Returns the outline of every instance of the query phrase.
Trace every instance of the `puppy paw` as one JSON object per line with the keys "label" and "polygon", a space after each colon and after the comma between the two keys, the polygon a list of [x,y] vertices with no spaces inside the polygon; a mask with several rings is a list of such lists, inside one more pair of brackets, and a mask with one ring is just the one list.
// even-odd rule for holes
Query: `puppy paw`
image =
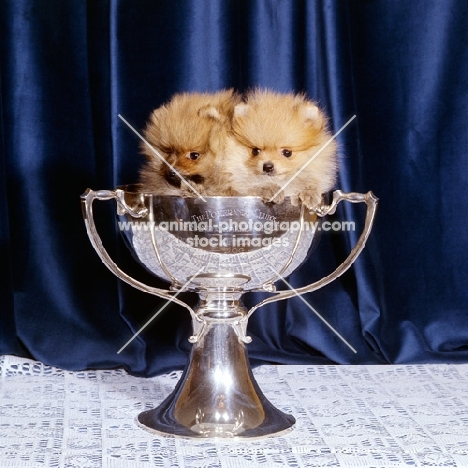
{"label": "puppy paw", "polygon": [[301,203],[305,205],[305,207],[311,210],[315,209],[320,205],[322,201],[322,197],[318,194],[313,192],[314,191],[308,191],[306,192],[301,192],[298,196],[298,201],[303,202]]}
{"label": "puppy paw", "polygon": [[234,197],[241,196],[243,195],[238,191],[231,187],[227,187],[227,188],[221,191],[221,194],[225,196],[230,196]]}
{"label": "puppy paw", "polygon": [[203,185],[191,183],[190,187],[184,184],[183,185],[180,190],[180,193],[182,197],[194,197],[207,195],[205,189]]}
{"label": "puppy paw", "polygon": [[258,194],[264,202],[271,202],[279,204],[283,202],[285,198],[285,194],[280,188],[279,186],[273,186],[269,187],[263,187],[259,190]]}
{"label": "puppy paw", "polygon": [[298,195],[289,195],[291,205],[293,206],[297,206],[301,204],[301,200]]}

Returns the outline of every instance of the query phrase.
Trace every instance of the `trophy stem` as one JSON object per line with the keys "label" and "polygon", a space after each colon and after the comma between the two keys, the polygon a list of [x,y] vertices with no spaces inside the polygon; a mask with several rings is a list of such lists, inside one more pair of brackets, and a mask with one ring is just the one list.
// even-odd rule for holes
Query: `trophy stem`
{"label": "trophy stem", "polygon": [[[193,344],[189,360],[181,378],[174,390],[158,408],[138,414],[137,421],[141,428],[163,435],[202,438],[210,437],[231,438],[260,438],[288,431],[295,423],[294,417],[281,412],[268,401],[261,391],[253,376],[245,345],[252,340],[245,336],[247,321],[241,321],[246,315],[246,310],[240,299],[242,292],[234,288],[224,288],[218,287],[200,292],[200,303],[193,318],[194,335],[188,340]],[[230,278],[217,278],[217,282],[227,279],[234,280]]]}

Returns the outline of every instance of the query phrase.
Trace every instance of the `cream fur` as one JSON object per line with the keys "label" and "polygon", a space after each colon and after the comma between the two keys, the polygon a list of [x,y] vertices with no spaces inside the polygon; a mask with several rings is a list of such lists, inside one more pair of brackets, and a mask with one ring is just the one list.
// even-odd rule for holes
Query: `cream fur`
{"label": "cream fur", "polygon": [[[280,202],[286,197],[290,197],[295,205],[301,201],[310,208],[317,206],[321,201],[322,194],[332,189],[335,182],[337,168],[336,155],[336,145],[333,141],[315,157],[315,155],[331,138],[323,112],[312,102],[307,100],[304,95],[284,94],[276,93],[265,90],[255,90],[247,95],[244,103],[238,104],[234,110],[231,133],[233,138],[228,140],[224,169],[224,177],[228,178],[231,193],[241,195],[257,195],[268,201],[277,191],[281,190],[273,201]],[[264,164],[272,164],[275,168],[269,173],[264,171]],[[281,189],[294,175],[295,177],[288,185]],[[258,156],[251,153],[253,149],[258,152]],[[291,156],[287,157],[282,154],[289,154],[291,150]]]}
{"label": "cream fur", "polygon": [[[303,203],[310,208],[316,207],[321,201],[322,195],[333,188],[337,171],[336,146],[327,127],[326,117],[316,104],[300,94],[282,94],[264,90],[255,90],[247,94],[243,103],[238,95],[231,90],[211,94],[195,93],[176,94],[168,103],[153,111],[144,132],[146,140],[159,151],[172,168],[176,169],[201,195],[236,196],[257,195],[266,201],[275,195],[274,202],[280,202],[288,196],[294,204]],[[168,178],[169,167],[156,156],[145,144],[141,146],[147,160],[140,173],[140,180],[143,191],[166,195],[196,196],[183,182],[178,185],[179,178]],[[264,170],[265,164],[272,166],[270,173]],[[197,153],[197,159],[193,160],[193,153]]]}

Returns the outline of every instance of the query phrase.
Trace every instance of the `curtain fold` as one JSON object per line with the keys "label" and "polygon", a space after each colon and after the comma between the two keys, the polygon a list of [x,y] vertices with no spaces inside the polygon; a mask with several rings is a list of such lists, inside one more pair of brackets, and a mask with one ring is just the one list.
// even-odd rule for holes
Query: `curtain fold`
{"label": "curtain fold", "polygon": [[[468,10],[467,1],[434,1],[424,2],[350,2],[350,20],[360,147],[362,156],[362,182],[380,197],[379,215],[373,234],[373,247],[368,253],[375,259],[380,318],[369,330],[378,338],[386,358],[391,362],[438,360],[460,361],[466,359],[466,341],[461,346],[457,337],[468,334],[467,275],[468,256],[466,227],[468,211],[462,201],[467,185],[467,134],[468,34],[463,24]],[[446,352],[440,352],[438,342],[446,343]],[[446,326],[433,327],[439,321]]]}
{"label": "curtain fold", "polygon": [[[365,250],[350,271],[330,285],[304,297],[308,304],[297,298],[264,307],[254,314],[248,329],[254,339],[248,348],[252,362],[309,363],[462,362],[468,358],[468,212],[465,200],[468,184],[468,34],[466,26],[468,3],[464,0],[345,0],[226,0],[59,1],[5,0],[0,3],[0,138],[0,352],[27,356],[68,369],[98,368],[123,366],[134,374],[151,375],[183,366],[189,350],[190,319],[185,309],[172,305],[119,355],[118,351],[165,302],[135,290],[119,281],[103,266],[89,243],[81,216],[79,195],[87,188],[108,189],[136,181],[141,160],[138,137],[118,118],[119,113],[137,129],[142,129],[151,111],[177,92],[266,87],[282,92],[303,92],[320,103],[330,117],[330,127],[337,133],[352,116],[357,116],[338,137],[340,169],[338,189],[360,192],[373,191],[380,200],[375,226]],[[361,232],[364,207],[344,203],[331,220],[356,221],[356,231],[322,233],[320,244],[306,264],[287,279],[296,288],[325,276],[344,260]],[[123,269],[138,278],[161,287],[168,287],[136,265],[119,235],[112,203],[96,202],[96,218],[105,247]],[[247,306],[258,302],[264,295],[257,293],[246,296]],[[188,293],[184,299],[193,304],[197,299]]]}

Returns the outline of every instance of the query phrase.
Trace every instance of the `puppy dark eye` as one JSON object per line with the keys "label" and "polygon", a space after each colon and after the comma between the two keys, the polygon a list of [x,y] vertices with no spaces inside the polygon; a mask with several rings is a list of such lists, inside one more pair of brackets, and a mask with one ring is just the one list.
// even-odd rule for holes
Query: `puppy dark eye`
{"label": "puppy dark eye", "polygon": [[281,153],[282,153],[282,155],[288,158],[292,156],[292,151],[288,149],[283,149]]}
{"label": "puppy dark eye", "polygon": [[188,156],[190,160],[196,161],[195,160],[199,159],[200,155],[200,153],[196,152],[190,152]]}
{"label": "puppy dark eye", "polygon": [[253,156],[256,156],[260,154],[261,150],[259,148],[255,147],[251,149],[253,150],[251,151]]}

